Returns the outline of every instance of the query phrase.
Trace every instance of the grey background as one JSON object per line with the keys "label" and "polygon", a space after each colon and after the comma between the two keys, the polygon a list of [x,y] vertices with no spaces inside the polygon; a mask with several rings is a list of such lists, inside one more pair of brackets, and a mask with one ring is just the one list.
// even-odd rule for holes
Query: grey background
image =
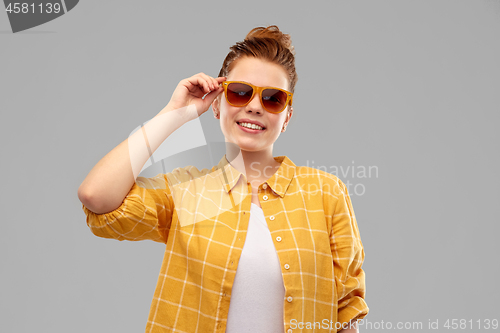
{"label": "grey background", "polygon": [[[498,114],[500,102],[500,1],[421,1],[229,2],[105,1],[81,1],[71,12],[47,24],[13,35],[4,12],[0,14],[0,93],[2,162],[1,219],[0,331],[10,332],[143,332],[165,248],[154,242],[121,242],[96,237],[89,232],[77,193],[78,186],[98,160],[127,137],[132,130],[158,113],[167,103],[179,80],[202,71],[216,77],[231,44],[243,39],[248,31],[257,26],[275,24],[291,35],[297,53],[296,64],[299,77],[294,102],[294,114],[286,132],[275,143],[273,156],[288,155],[294,163],[326,169],[376,166],[379,174],[368,177],[336,174],[365,192],[360,196],[349,190],[365,248],[366,300],[371,310],[365,320],[375,323],[423,322],[423,329],[406,329],[426,333],[428,322],[438,320],[441,331],[446,319],[472,319],[477,332],[477,320],[498,319],[499,279],[498,253],[499,151]],[[208,141],[225,141],[211,109],[199,118]],[[187,166],[187,158],[175,160],[179,167]],[[360,331],[382,331],[362,327]]]}

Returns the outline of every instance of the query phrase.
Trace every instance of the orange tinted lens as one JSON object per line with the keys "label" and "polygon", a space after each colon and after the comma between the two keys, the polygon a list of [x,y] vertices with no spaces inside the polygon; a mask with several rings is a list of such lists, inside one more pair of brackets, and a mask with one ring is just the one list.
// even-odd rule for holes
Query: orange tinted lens
{"label": "orange tinted lens", "polygon": [[283,110],[286,104],[287,99],[287,95],[285,92],[275,89],[264,89],[262,92],[262,98],[263,104],[268,111],[273,112],[279,112]]}
{"label": "orange tinted lens", "polygon": [[253,92],[253,88],[251,86],[241,83],[230,83],[227,87],[227,98],[230,103],[236,106],[241,106],[245,104],[249,101],[252,96]]}

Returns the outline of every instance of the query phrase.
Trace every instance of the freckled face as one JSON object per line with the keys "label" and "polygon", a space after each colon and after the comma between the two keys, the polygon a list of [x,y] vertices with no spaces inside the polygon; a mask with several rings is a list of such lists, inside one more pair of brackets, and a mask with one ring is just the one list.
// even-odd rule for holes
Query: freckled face
{"label": "freckled face", "polygon": [[[292,115],[288,116],[289,104],[280,114],[274,114],[266,111],[262,106],[260,99],[260,95],[255,95],[248,105],[241,107],[234,107],[227,103],[223,92],[214,103],[216,109],[220,109],[220,117],[221,129],[225,137],[227,142],[231,142],[239,146],[241,150],[254,151],[259,151],[268,148],[273,145],[279,136],[283,127],[283,123]],[[265,87],[269,86],[289,90],[287,73],[282,66],[263,60],[251,57],[244,57],[235,61],[233,68],[227,77],[227,81],[244,81],[257,86]],[[265,129],[256,133],[251,133],[241,128],[236,122],[244,118],[256,121],[264,125]]]}

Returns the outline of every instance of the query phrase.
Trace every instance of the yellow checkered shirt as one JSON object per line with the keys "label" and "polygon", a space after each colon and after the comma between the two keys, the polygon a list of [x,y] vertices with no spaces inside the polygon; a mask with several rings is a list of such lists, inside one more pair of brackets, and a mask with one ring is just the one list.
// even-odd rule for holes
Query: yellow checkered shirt
{"label": "yellow checkered shirt", "polygon": [[[108,213],[95,214],[82,204],[90,231],[96,236],[130,241],[151,240],[167,244],[146,327],[146,332],[225,332],[232,287],[246,235],[250,216],[252,189],[244,174],[235,169],[224,155],[216,167],[199,170],[192,166],[174,169],[171,173],[161,174],[151,178],[138,177],[120,207]],[[369,310],[365,301],[365,275],[362,267],[364,252],[351,201],[345,184],[336,176],[311,167],[297,166],[285,155],[273,158],[281,164],[275,174],[259,187],[258,195],[280,262],[285,290],[284,312],[284,332],[295,331],[302,323],[305,332],[307,323],[324,332],[337,332],[340,324],[365,317]]]}

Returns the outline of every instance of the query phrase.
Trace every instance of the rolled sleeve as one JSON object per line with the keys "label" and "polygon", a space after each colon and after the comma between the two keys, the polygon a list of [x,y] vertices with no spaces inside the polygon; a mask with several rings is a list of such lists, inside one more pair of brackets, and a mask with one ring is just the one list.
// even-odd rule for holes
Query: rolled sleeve
{"label": "rolled sleeve", "polygon": [[339,185],[337,195],[337,200],[332,220],[332,227],[330,237],[330,242],[334,264],[334,270],[338,307],[338,317],[337,321],[341,324],[347,325],[351,320],[355,321],[364,318],[368,313],[369,309],[365,301],[365,274],[362,268],[364,257],[364,251],[352,205],[346,186],[339,180]]}
{"label": "rolled sleeve", "polygon": [[171,223],[174,210],[174,206],[166,176],[163,173],[151,178],[138,177],[129,192],[120,206],[111,212],[101,214],[97,214],[91,211],[82,204],[82,208],[86,215],[86,221],[88,226],[93,234],[99,237],[115,239],[120,241],[127,240],[131,241],[150,240],[157,242],[166,243]]}

